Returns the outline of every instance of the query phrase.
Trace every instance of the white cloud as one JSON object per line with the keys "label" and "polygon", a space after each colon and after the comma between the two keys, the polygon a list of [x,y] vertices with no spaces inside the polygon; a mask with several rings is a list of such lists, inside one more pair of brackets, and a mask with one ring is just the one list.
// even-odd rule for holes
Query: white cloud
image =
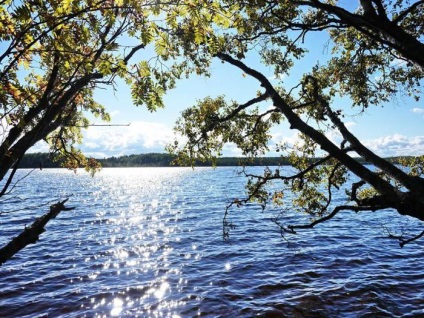
{"label": "white cloud", "polygon": [[84,132],[84,140],[81,148],[85,154],[94,156],[103,154],[103,156],[117,156],[125,154],[136,154],[146,152],[163,152],[166,145],[174,139],[174,134],[172,129],[162,124],[142,121],[135,121],[128,126],[106,127],[91,127]]}
{"label": "white cloud", "polygon": [[122,113],[118,110],[114,110],[114,111],[109,112],[109,115],[113,118],[114,118]]}
{"label": "white cloud", "polygon": [[424,114],[424,109],[420,108],[413,108],[411,111],[414,113],[420,114]]}
{"label": "white cloud", "polygon": [[415,155],[420,155],[424,154],[424,136],[415,136],[409,137],[399,134],[396,134],[388,136],[382,137],[376,139],[363,141],[363,144],[368,147],[379,155],[384,156],[392,156]]}
{"label": "white cloud", "polygon": [[[361,141],[364,145],[377,154],[384,157],[394,156],[415,155],[424,155],[424,136],[406,136],[397,133],[392,135]],[[279,133],[272,135],[271,145],[270,149],[277,143],[285,142],[290,146],[291,146],[300,141],[299,135],[296,131],[293,135],[284,135]],[[341,138],[338,134],[329,132],[325,136],[337,144],[341,142]],[[346,127],[350,128],[356,125],[355,123],[346,123]]]}
{"label": "white cloud", "polygon": [[44,153],[49,152],[49,146],[45,141],[41,141],[37,143],[34,146],[29,149],[28,153]]}
{"label": "white cloud", "polygon": [[[176,136],[171,127],[158,123],[139,121],[134,121],[129,126],[107,127],[91,127],[84,132],[83,144],[79,148],[88,156],[92,156],[96,158],[153,152],[163,152],[166,145],[174,140]],[[424,136],[405,136],[396,132],[396,134],[363,141],[363,144],[381,156],[420,155],[424,154]],[[287,143],[290,147],[301,141],[298,132],[289,131],[284,133],[278,132],[272,134],[270,145],[270,153],[267,155],[279,155],[282,153],[274,153],[275,144]],[[225,146],[223,150],[225,156],[237,156],[241,155],[241,151],[232,144]],[[44,142],[40,142],[31,148],[29,152],[48,152],[48,145]],[[334,141],[338,141],[341,137],[336,134],[329,134],[327,137]],[[356,123],[350,122],[345,124],[349,128],[355,127]],[[182,137],[177,137],[180,141],[184,142]]]}
{"label": "white cloud", "polygon": [[354,122],[346,122],[345,125],[348,129],[350,129],[356,126],[357,124]]}
{"label": "white cloud", "polygon": [[293,145],[301,140],[297,131],[291,134],[293,135],[289,135],[282,133],[276,133],[272,134],[272,139],[271,137],[272,143],[277,144],[287,143],[287,144],[292,146]]}
{"label": "white cloud", "polygon": [[11,125],[9,125],[5,117],[3,116],[0,120],[0,143],[2,143],[4,141],[8,134],[11,128]]}
{"label": "white cloud", "polygon": [[[162,124],[149,122],[135,121],[128,126],[104,127],[89,127],[84,133],[83,144],[77,146],[85,155],[100,158],[115,156],[144,153],[149,152],[164,152],[166,145],[174,140],[175,136],[172,129]],[[41,152],[49,152],[48,144],[43,141],[33,146],[28,152],[30,153]]]}
{"label": "white cloud", "polygon": [[224,145],[223,150],[223,156],[232,157],[241,157],[242,155],[242,151],[233,143],[228,144]]}
{"label": "white cloud", "polygon": [[287,76],[287,74],[285,73],[280,73],[276,75],[275,74],[268,77],[267,79],[270,81],[280,81],[286,78]]}
{"label": "white cloud", "polygon": [[281,153],[274,153],[275,148],[277,144],[280,145],[285,144],[290,148],[291,148],[296,144],[301,145],[305,142],[300,138],[300,133],[297,131],[291,131],[291,134],[287,133],[276,132],[271,134],[271,139],[269,145],[270,151],[270,155],[281,155]]}

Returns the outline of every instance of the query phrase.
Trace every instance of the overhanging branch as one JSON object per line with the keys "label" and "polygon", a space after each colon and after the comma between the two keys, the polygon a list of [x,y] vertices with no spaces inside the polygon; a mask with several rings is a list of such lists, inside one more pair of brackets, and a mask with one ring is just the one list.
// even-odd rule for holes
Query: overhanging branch
{"label": "overhanging branch", "polygon": [[54,218],[62,211],[66,211],[73,210],[74,207],[69,208],[64,206],[66,202],[67,202],[69,198],[66,199],[51,206],[50,207],[50,211],[39,218],[36,219],[31,226],[27,227],[16,237],[11,240],[7,245],[0,249],[0,265],[4,264],[8,260],[11,258],[22,249],[26,247],[27,245],[36,243],[39,239],[39,236],[46,230],[44,228],[49,221]]}
{"label": "overhanging branch", "polygon": [[390,232],[388,228],[384,226],[384,228],[387,232],[388,233],[388,237],[392,239],[397,239],[399,242],[400,247],[402,248],[407,244],[419,239],[424,236],[424,231],[423,231],[417,235],[414,236],[408,239],[404,239],[403,235],[395,235]]}
{"label": "overhanging branch", "polygon": [[281,110],[281,111],[290,123],[290,128],[300,131],[316,142],[324,150],[344,165],[356,175],[370,184],[378,191],[386,196],[394,205],[397,201],[398,194],[393,186],[388,182],[346,154],[346,152],[338,147],[323,134],[306,123],[292,110],[288,104],[278,93],[266,77],[261,73],[249,67],[242,62],[233,58],[229,55],[224,53],[217,53],[217,57],[237,67],[246,73],[259,81],[269,95],[273,102],[275,107]]}
{"label": "overhanging branch", "polygon": [[375,210],[376,208],[377,207],[361,206],[342,205],[335,208],[334,208],[332,212],[329,214],[312,222],[308,224],[290,225],[286,227],[291,230],[291,233],[296,233],[295,229],[307,229],[312,228],[317,225],[324,222],[329,220],[336,216],[339,212],[344,211],[352,211],[356,212],[365,211]]}

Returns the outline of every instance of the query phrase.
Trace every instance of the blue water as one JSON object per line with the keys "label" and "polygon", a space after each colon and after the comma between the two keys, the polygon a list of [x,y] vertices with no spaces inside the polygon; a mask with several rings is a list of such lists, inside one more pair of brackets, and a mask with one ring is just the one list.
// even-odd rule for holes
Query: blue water
{"label": "blue water", "polygon": [[[84,173],[57,169],[36,171],[19,184],[13,197],[1,203],[0,210],[7,212],[0,215],[0,245],[4,243],[48,209],[42,204],[70,196],[68,206],[75,206],[75,210],[63,212],[48,225],[39,242],[26,248],[0,268],[0,317],[273,317],[424,317],[424,240],[414,242],[401,249],[396,241],[388,238],[383,226],[395,231],[416,234],[422,230],[422,224],[411,219],[400,217],[394,212],[356,214],[347,212],[312,230],[305,230],[288,237],[290,244],[281,238],[278,228],[271,220],[280,211],[274,208],[264,211],[253,205],[231,211],[231,219],[236,226],[227,243],[222,238],[222,219],[226,204],[233,198],[241,198],[244,194],[244,177],[235,173],[236,168],[201,168],[193,170],[188,168],[123,168],[104,170],[93,178]],[[18,172],[22,176],[29,170],[22,170]],[[252,169],[260,173],[262,167]]]}

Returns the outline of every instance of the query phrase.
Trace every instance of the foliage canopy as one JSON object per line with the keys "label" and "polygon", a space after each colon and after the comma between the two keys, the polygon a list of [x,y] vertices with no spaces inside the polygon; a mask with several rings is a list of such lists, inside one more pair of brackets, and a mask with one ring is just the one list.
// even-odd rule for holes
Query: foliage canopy
{"label": "foliage canopy", "polygon": [[[82,140],[81,129],[89,127],[91,118],[98,117],[106,121],[110,119],[106,109],[94,100],[94,90],[109,87],[114,88],[119,79],[126,82],[131,88],[134,105],[145,105],[151,112],[163,106],[162,97],[167,90],[174,87],[176,79],[186,76],[195,70],[205,69],[208,63],[194,52],[194,47],[184,47],[184,53],[179,49],[170,50],[171,29],[176,27],[177,20],[194,14],[191,2],[163,3],[156,1],[101,0],[71,1],[7,1],[0,1],[0,105],[1,109],[0,180],[4,178],[9,168],[16,168],[24,153],[37,142],[43,139],[49,143],[52,155],[64,162],[66,167],[73,169],[84,164],[88,170],[95,171],[99,168],[95,160],[89,160],[74,146]],[[193,59],[180,59],[183,53]]]}
{"label": "foliage canopy", "polygon": [[[0,197],[11,195],[15,173],[26,151],[39,141],[44,140],[50,145],[51,156],[63,163],[66,168],[73,169],[83,166],[94,174],[100,167],[97,161],[86,157],[75,146],[83,140],[81,131],[91,125],[91,119],[98,117],[105,121],[111,119],[106,109],[94,99],[95,89],[114,88],[119,80],[130,86],[134,105],[145,105],[151,112],[163,106],[162,97],[166,91],[175,86],[176,80],[193,72],[205,72],[208,62],[203,55],[197,54],[197,46],[190,44],[171,47],[172,37],[179,33],[180,28],[187,30],[196,26],[197,6],[193,1],[162,2],[154,0],[137,1],[127,0],[82,0],[74,1],[38,0],[24,1],[2,0],[0,4],[0,178],[2,182]],[[198,43],[199,33],[193,31],[194,43]],[[6,255],[5,260],[17,250],[14,246]],[[65,200],[56,205],[56,209],[63,210]],[[37,239],[27,236],[30,243]],[[43,226],[39,221],[36,226]],[[42,232],[41,228],[35,232]]]}

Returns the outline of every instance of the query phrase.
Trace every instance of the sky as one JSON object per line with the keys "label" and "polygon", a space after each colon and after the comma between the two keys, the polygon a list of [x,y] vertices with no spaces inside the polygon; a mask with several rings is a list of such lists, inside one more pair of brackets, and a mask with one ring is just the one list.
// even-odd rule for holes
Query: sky
{"label": "sky", "polygon": [[[129,124],[129,126],[103,127],[90,127],[84,131],[84,141],[79,147],[85,154],[96,158],[156,152],[165,152],[165,145],[174,140],[173,127],[180,114],[184,109],[194,105],[197,100],[208,96],[215,97],[224,94],[228,100],[233,99],[242,104],[254,97],[260,86],[256,80],[246,76],[238,69],[228,64],[222,63],[217,60],[212,63],[211,78],[193,76],[189,79],[177,82],[177,87],[167,93],[164,99],[165,108],[152,113],[143,107],[133,106],[129,89],[124,83],[119,83],[116,90],[108,89],[97,90],[95,94],[96,100],[106,106],[112,118],[111,124]],[[350,131],[357,136],[362,143],[381,156],[415,155],[424,155],[424,98],[417,102],[408,98],[400,97],[387,104],[370,107],[360,116],[352,116],[345,118],[345,122]],[[275,84],[281,84],[287,88],[295,86],[303,73],[308,72],[315,63],[324,61],[330,57],[330,52],[325,49],[326,37],[315,37],[308,39],[312,43],[309,47],[310,51],[293,69],[290,74],[275,78],[272,69],[264,67],[260,62],[257,54],[252,54],[244,61],[247,65],[260,71]],[[289,129],[286,123],[272,130],[271,149],[273,144],[283,141],[293,144],[298,138],[298,132]],[[224,156],[238,156],[241,152],[230,144],[224,151]],[[349,100],[335,100],[335,108],[350,108]],[[38,143],[29,152],[49,151],[45,144]],[[332,140],[337,141],[340,136],[328,134]],[[278,155],[271,151],[268,155]],[[99,120],[92,123],[102,124]]]}
{"label": "sky", "polygon": [[[105,105],[112,117],[111,124],[129,124],[129,126],[103,127],[90,127],[84,131],[84,141],[79,147],[88,156],[99,158],[135,154],[158,152],[165,152],[165,145],[175,139],[173,128],[176,121],[184,109],[194,105],[196,101],[207,96],[215,97],[224,94],[228,100],[234,99],[240,103],[245,102],[254,97],[260,86],[256,80],[244,76],[240,70],[230,65],[215,61],[212,66],[212,74],[211,78],[195,77],[178,82],[176,88],[168,92],[164,99],[165,108],[152,113],[143,107],[137,107],[133,105],[129,89],[126,85],[121,83],[115,92],[111,89],[97,91],[95,95],[97,101]],[[349,129],[353,133],[367,146],[380,156],[417,155],[424,154],[424,100],[417,102],[411,99],[399,97],[387,104],[371,107],[359,116],[348,117],[345,122]],[[315,57],[309,57],[289,75],[276,80],[272,70],[263,67],[257,59],[250,58],[245,62],[250,66],[258,68],[275,84],[282,84],[287,87],[292,87],[298,77],[319,59]],[[293,144],[298,138],[298,132],[288,129],[287,122],[272,131],[271,145],[283,141]],[[239,156],[242,152],[230,145],[225,148],[224,156]],[[40,143],[33,147],[30,152],[49,151],[45,144]],[[349,101],[340,100],[333,106],[344,108],[349,107]],[[98,119],[92,123],[102,124]],[[328,136],[337,141],[337,136]],[[278,155],[271,151],[268,155]]]}

